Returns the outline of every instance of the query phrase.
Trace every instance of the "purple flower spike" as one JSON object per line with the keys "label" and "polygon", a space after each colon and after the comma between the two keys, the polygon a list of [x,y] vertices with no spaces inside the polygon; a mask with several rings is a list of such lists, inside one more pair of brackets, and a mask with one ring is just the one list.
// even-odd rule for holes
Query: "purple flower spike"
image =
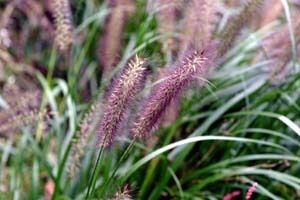
{"label": "purple flower spike", "polygon": [[220,44],[218,50],[218,57],[221,57],[225,55],[227,51],[231,48],[235,40],[238,36],[241,31],[241,30],[257,12],[261,6],[263,4],[264,0],[247,0],[243,9],[239,14],[230,19],[225,29],[221,32],[220,37]]}
{"label": "purple flower spike", "polygon": [[74,27],[73,26],[72,14],[69,0],[52,0],[50,5],[54,16],[56,29],[55,32],[55,44],[59,50],[63,52],[67,51],[70,47],[74,41],[73,32]]}
{"label": "purple flower spike", "polygon": [[99,43],[98,56],[103,68],[104,73],[109,73],[113,70],[113,66],[118,63],[122,45],[122,36],[126,23],[130,16],[135,10],[135,5],[134,1],[130,0],[123,0],[121,1],[111,0],[106,1],[111,9],[111,13],[108,16],[105,23],[104,34]]}
{"label": "purple flower spike", "polygon": [[100,122],[96,130],[97,135],[98,139],[98,145],[106,147],[113,143],[118,132],[129,108],[134,98],[143,87],[146,77],[146,69],[144,66],[145,62],[136,56],[136,58],[128,64],[126,68],[121,72],[120,76],[116,78],[114,82],[110,88],[111,88],[106,97],[105,102],[103,106],[103,114]]}
{"label": "purple flower spike", "polygon": [[183,60],[176,65],[174,69],[171,69],[153,89],[148,97],[144,102],[141,107],[138,113],[131,131],[134,137],[141,138],[145,138],[151,133],[162,117],[166,110],[173,100],[177,98],[183,91],[187,89],[188,85],[199,76],[203,77],[207,76],[211,62],[211,56],[213,55],[208,52],[210,51],[199,51],[189,51],[183,59]]}
{"label": "purple flower spike", "polygon": [[[168,33],[172,33],[176,32],[177,16],[176,17],[177,11],[176,9],[178,2],[177,2],[173,0],[157,0],[153,2],[153,6],[157,9],[159,9],[159,11],[157,14],[158,25],[158,29],[159,33],[163,34]],[[172,36],[173,37],[163,38],[161,40],[162,45],[163,43],[163,52],[167,53],[170,52],[174,51],[176,48],[176,42],[174,37]]]}
{"label": "purple flower spike", "polygon": [[208,0],[192,0],[187,3],[187,7],[186,9],[184,18],[183,37],[181,41],[181,47],[182,51],[181,54],[186,52],[187,48],[188,50],[192,43],[197,49],[201,49],[208,45],[212,38],[213,31],[214,31],[217,19],[217,15],[216,4],[218,4],[214,1]]}

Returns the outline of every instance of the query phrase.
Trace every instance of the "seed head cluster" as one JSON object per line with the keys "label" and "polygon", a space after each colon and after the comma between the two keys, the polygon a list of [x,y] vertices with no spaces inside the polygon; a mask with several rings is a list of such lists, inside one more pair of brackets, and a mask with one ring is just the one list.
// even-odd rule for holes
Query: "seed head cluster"
{"label": "seed head cluster", "polygon": [[96,129],[96,133],[98,138],[98,144],[106,147],[112,144],[117,134],[120,130],[120,128],[126,116],[126,112],[127,112],[135,97],[140,91],[143,87],[145,81],[146,75],[145,61],[136,56],[133,60],[128,63],[128,64],[118,77],[117,76],[110,88],[110,90],[104,100],[103,108],[103,112],[101,120]]}

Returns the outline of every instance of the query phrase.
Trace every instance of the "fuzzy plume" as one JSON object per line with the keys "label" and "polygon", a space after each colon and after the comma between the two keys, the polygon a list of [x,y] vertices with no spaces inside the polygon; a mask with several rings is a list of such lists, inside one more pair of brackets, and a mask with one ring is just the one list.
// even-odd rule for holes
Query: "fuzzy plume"
{"label": "fuzzy plume", "polygon": [[[289,32],[288,25],[285,25],[265,39],[263,42],[263,48],[265,53],[269,59],[273,59],[273,63],[270,72],[271,70],[271,79],[278,78],[284,74],[285,72],[286,66],[289,62],[291,60],[292,54],[292,47]],[[300,33],[300,22],[299,13],[297,13],[292,19],[293,24],[293,28],[295,35],[299,35]],[[263,56],[260,54],[256,60]]]}
{"label": "fuzzy plume", "polygon": [[105,30],[104,34],[100,41],[99,50],[99,59],[103,67],[103,71],[106,73],[111,71],[113,66],[118,62],[118,57],[120,53],[122,41],[122,36],[124,28],[130,14],[134,12],[135,8],[135,3],[131,0],[108,0],[108,4],[111,9],[111,12],[106,20],[104,31]]}
{"label": "fuzzy plume", "polygon": [[220,36],[220,43],[218,49],[218,53],[219,57],[223,56],[227,51],[233,45],[234,41],[240,32],[241,30],[249,21],[256,12],[259,7],[261,6],[264,1],[265,0],[249,0],[244,7],[242,11],[238,15],[233,17],[228,23],[224,30],[222,32]]}
{"label": "fuzzy plume", "polygon": [[163,115],[173,100],[177,98],[181,93],[185,91],[190,83],[198,77],[206,77],[209,71],[209,67],[211,66],[213,58],[213,54],[209,51],[200,51],[194,50],[192,51],[188,51],[185,57],[175,65],[175,68],[170,69],[169,73],[153,88],[149,95],[141,106],[139,110],[132,128],[131,132],[133,135],[133,137],[144,138],[151,134],[151,133],[155,127],[160,121]]}
{"label": "fuzzy plume", "polygon": [[[157,14],[158,25],[158,29],[159,33],[163,34],[168,33],[174,33],[176,30],[176,22],[177,24],[176,17],[176,11],[177,5],[175,1],[173,0],[156,0],[154,3],[154,7],[160,11]],[[166,39],[164,38],[160,40],[163,45],[163,52],[171,52],[175,50],[176,48],[176,44],[174,38],[175,37],[169,37]]]}
{"label": "fuzzy plume", "polygon": [[[172,101],[166,110],[163,117],[162,118],[161,126],[164,127],[166,127],[170,125],[175,122],[179,115],[180,107],[180,97],[173,99]],[[163,68],[158,71],[157,76],[158,76],[156,81],[158,81],[158,82],[166,76],[168,76],[168,69],[166,65],[166,68]]]}
{"label": "fuzzy plume", "polygon": [[183,54],[189,48],[192,44],[195,49],[201,49],[208,45],[212,37],[213,32],[215,27],[216,17],[216,2],[209,0],[191,0],[188,4],[185,13],[183,31],[184,29],[183,38],[181,42],[181,48]]}
{"label": "fuzzy plume", "polygon": [[110,145],[114,142],[116,135],[119,131],[121,125],[125,118],[127,112],[134,98],[140,91],[143,88],[146,77],[146,73],[145,62],[136,56],[134,60],[130,61],[129,63],[115,80],[112,84],[104,102],[103,107],[103,112],[100,123],[97,127],[96,132],[98,139],[98,145],[104,145],[105,148]]}
{"label": "fuzzy plume", "polygon": [[13,132],[22,127],[30,125],[35,125],[35,123],[41,120],[45,120],[46,115],[45,111],[40,111],[41,95],[40,91],[23,91],[18,87],[14,85],[9,85],[4,88],[3,94],[4,98],[8,104],[8,108],[0,111],[0,132],[6,135]]}
{"label": "fuzzy plume", "polygon": [[74,41],[73,34],[73,29],[72,14],[69,2],[69,0],[53,0],[51,6],[52,12],[54,16],[55,20],[56,31],[55,32],[55,44],[59,50],[63,51],[67,51],[70,47]]}

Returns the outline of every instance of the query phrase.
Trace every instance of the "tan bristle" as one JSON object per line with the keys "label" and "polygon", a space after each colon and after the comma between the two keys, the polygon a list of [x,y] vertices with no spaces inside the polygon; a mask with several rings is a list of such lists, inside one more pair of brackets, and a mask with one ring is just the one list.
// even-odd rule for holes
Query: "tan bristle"
{"label": "tan bristle", "polygon": [[73,28],[72,15],[69,2],[68,0],[53,0],[51,7],[55,20],[56,31],[55,32],[55,44],[58,49],[62,51],[67,51],[70,47],[74,41],[73,34]]}

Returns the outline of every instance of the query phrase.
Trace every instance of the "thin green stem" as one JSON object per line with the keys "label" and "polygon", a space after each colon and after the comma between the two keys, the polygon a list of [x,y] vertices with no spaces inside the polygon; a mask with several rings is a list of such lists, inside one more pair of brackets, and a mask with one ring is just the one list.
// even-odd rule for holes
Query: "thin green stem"
{"label": "thin green stem", "polygon": [[55,49],[56,48],[52,48],[49,61],[48,72],[47,77],[47,81],[50,83],[53,77],[53,74],[54,70],[57,57],[57,53]]}
{"label": "thin green stem", "polygon": [[[93,170],[92,175],[89,182],[87,193],[85,197],[86,200],[88,200],[90,195],[92,195],[92,193],[94,189],[91,188],[94,188],[95,187],[96,181],[96,177],[98,173],[98,166],[102,158],[102,154],[104,149],[104,147],[102,144],[101,147],[99,151],[95,165]],[[105,137],[104,140],[105,142]],[[92,191],[90,190],[92,189]]]}
{"label": "thin green stem", "polygon": [[68,157],[71,147],[71,143],[72,144],[71,142],[68,146],[66,151],[63,157],[63,159],[59,167],[58,173],[55,180],[55,188],[54,193],[52,199],[53,200],[55,200],[57,195],[59,191],[58,191],[60,187],[60,181],[63,173],[64,167]]}
{"label": "thin green stem", "polygon": [[104,183],[104,186],[101,192],[105,198],[105,192],[107,191],[106,188],[110,185],[111,181],[115,175],[120,166],[132,149],[134,145],[135,141],[135,138],[126,149],[122,155],[113,171],[113,172],[110,176],[108,180]]}

